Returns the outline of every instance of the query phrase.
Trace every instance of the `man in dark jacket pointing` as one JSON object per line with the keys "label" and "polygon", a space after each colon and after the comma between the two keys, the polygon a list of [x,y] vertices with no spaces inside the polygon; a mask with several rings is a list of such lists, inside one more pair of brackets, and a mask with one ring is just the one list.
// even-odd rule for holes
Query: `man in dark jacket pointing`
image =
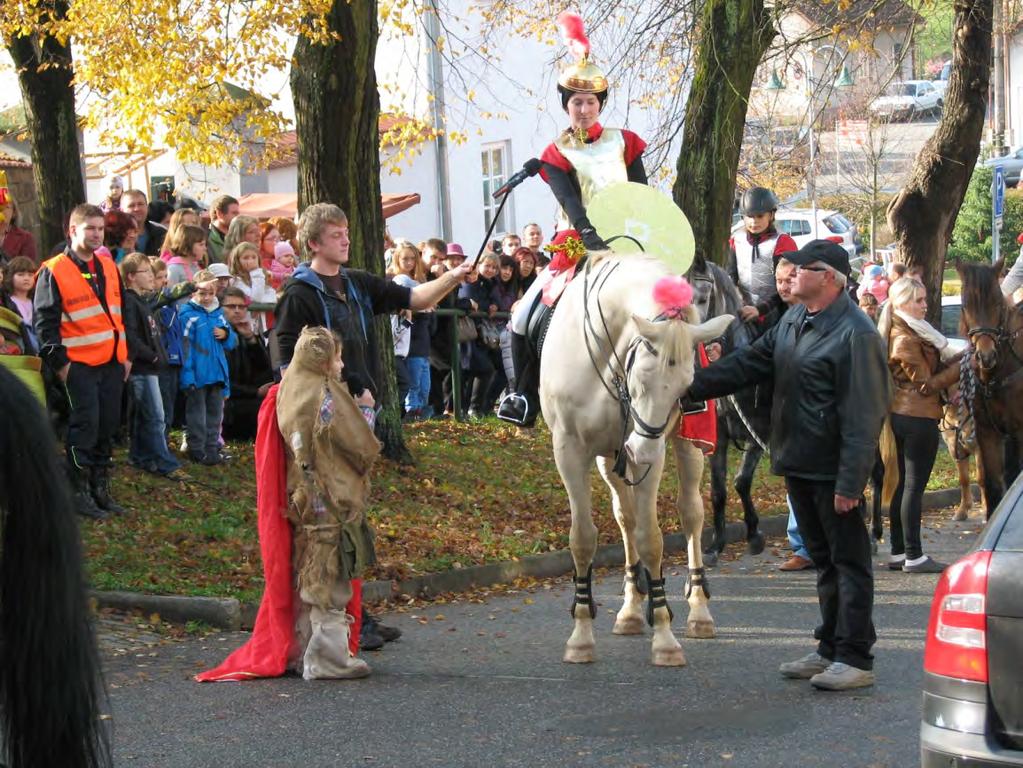
{"label": "man in dark jacket pointing", "polygon": [[872,621],[873,591],[870,539],[861,511],[862,494],[873,465],[882,423],[890,405],[891,393],[884,346],[870,319],[855,305],[844,290],[851,269],[845,250],[831,241],[815,240],[785,258],[798,266],[792,293],[801,303],[760,339],[698,372],[688,395],[698,400],[725,395],[762,380],[773,378],[771,457],[773,473],[783,475],[804,542],[818,572],[818,595],[822,617],[817,650],[801,659],[780,665],[784,677],[807,679],[818,689],[841,690],[874,684],[872,646],[876,638]]}

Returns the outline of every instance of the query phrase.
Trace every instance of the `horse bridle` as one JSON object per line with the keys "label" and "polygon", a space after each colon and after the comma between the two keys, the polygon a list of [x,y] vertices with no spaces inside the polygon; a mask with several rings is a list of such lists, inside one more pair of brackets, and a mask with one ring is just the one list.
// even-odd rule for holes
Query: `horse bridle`
{"label": "horse bridle", "polygon": [[[628,384],[639,346],[643,345],[655,357],[659,357],[659,352],[648,340],[638,335],[629,343],[623,363],[611,338],[600,300],[600,293],[607,280],[622,262],[617,262],[598,277],[599,283],[592,287],[590,282],[591,262],[587,261],[583,272],[584,340],[591,365],[608,394],[618,403],[622,424],[620,447],[617,451],[613,470],[629,487],[643,483],[651,468],[649,464],[639,480],[631,481],[625,475],[627,461],[625,447],[628,438],[630,418],[637,434],[645,439],[656,440],[663,436],[678,409],[677,399],[660,427],[648,423],[638,414],[633,404]],[[596,340],[600,338],[593,324],[590,309],[590,290],[594,291],[595,303],[605,338],[611,350],[612,357],[608,362],[612,383],[608,384],[591,344],[591,338]],[[667,319],[663,313],[654,318],[652,322],[659,322]]]}

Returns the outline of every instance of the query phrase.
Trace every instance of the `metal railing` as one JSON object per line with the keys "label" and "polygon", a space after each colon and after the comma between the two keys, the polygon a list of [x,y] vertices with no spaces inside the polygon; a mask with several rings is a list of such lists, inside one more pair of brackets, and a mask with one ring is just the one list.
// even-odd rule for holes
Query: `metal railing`
{"label": "metal railing", "polygon": [[[457,318],[469,317],[475,320],[481,320],[486,319],[507,321],[511,317],[511,312],[497,312],[492,316],[485,312],[468,312],[455,308],[438,308],[434,310],[436,316],[454,318],[449,330],[451,346],[451,357],[449,361],[451,376],[451,387],[452,409],[456,420],[465,421],[462,409],[462,390],[463,382]],[[250,312],[265,312],[274,313],[276,309],[276,304],[254,302],[247,307]]]}

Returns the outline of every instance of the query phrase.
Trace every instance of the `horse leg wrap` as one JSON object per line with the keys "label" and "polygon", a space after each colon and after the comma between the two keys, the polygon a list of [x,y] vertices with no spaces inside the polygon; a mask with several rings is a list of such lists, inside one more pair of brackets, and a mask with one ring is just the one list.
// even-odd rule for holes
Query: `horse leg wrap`
{"label": "horse leg wrap", "polygon": [[686,599],[690,598],[694,588],[701,588],[706,598],[710,599],[711,595],[709,589],[708,581],[704,567],[690,569],[687,578],[685,588],[685,595]]}
{"label": "horse leg wrap", "polygon": [[640,595],[647,595],[649,588],[647,581],[647,571],[643,567],[640,561],[626,568],[626,573],[624,579],[626,585],[632,583]]}
{"label": "horse leg wrap", "polygon": [[592,621],[596,616],[596,605],[592,595],[592,564],[588,570],[586,575],[582,577],[574,574],[574,596],[573,603],[570,609],[570,613],[574,619],[576,606],[582,605],[587,607]]}
{"label": "horse leg wrap", "polygon": [[667,603],[665,588],[665,580],[662,573],[662,578],[658,579],[652,579],[649,570],[645,569],[647,579],[649,587],[649,591],[646,615],[647,622],[650,627],[654,626],[654,613],[657,608],[667,608],[669,616],[669,621],[673,619],[673,613]]}

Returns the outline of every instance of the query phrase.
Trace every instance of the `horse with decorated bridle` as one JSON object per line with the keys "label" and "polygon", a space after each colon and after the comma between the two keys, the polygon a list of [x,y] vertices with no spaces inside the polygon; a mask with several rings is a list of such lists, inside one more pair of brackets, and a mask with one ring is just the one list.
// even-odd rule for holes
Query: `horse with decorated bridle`
{"label": "horse with decorated bridle", "polygon": [[956,268],[962,280],[962,299],[961,328],[971,344],[961,364],[960,383],[961,404],[959,422],[960,438],[969,443],[972,422],[978,456],[978,474],[983,493],[986,516],[990,517],[1008,486],[1019,472],[1018,462],[1007,467],[1004,452],[1006,440],[1012,438],[1018,445],[1023,444],[1023,312],[1002,294],[999,283],[1003,262],[999,261],[990,266],[979,264],[958,264]]}

